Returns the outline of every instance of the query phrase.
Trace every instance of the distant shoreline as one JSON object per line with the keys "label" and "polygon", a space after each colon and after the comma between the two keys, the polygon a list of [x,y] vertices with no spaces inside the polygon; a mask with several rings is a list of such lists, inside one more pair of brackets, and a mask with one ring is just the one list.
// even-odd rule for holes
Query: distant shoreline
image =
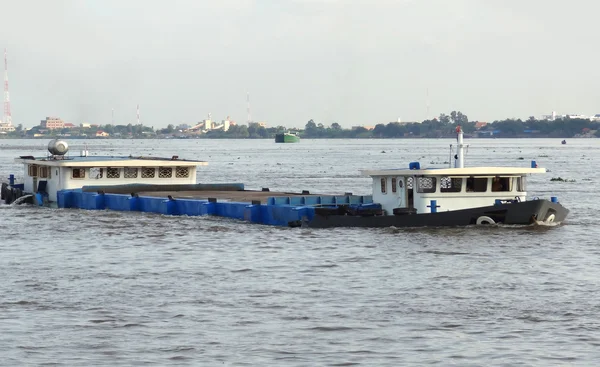
{"label": "distant shoreline", "polygon": [[[250,137],[240,138],[242,137],[151,137],[97,137],[79,137],[59,136],[27,137],[0,136],[0,140],[47,140],[52,139],[75,140],[140,140],[267,140],[274,141],[274,138]],[[421,137],[374,137],[318,137],[302,138],[302,140],[392,140],[399,140],[440,139],[454,139],[454,136],[430,137],[425,136]],[[465,137],[472,140],[514,139],[555,139],[559,140],[570,139],[584,140],[589,139],[598,139],[598,137],[569,137],[569,138],[550,136],[495,136],[489,137]]]}

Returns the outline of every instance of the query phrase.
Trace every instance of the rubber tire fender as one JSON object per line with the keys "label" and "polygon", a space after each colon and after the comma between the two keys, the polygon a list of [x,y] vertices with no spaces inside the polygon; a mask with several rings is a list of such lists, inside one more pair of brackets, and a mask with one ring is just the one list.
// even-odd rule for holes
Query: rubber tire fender
{"label": "rubber tire fender", "polygon": [[487,216],[480,216],[479,218],[478,216],[476,223],[477,225],[490,224],[495,224],[495,221],[491,218]]}

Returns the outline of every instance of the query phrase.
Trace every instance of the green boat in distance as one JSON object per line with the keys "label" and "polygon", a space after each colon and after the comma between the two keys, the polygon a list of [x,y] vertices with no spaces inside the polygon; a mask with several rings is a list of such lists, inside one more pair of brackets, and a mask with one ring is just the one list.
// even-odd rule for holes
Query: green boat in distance
{"label": "green boat in distance", "polygon": [[275,142],[278,143],[296,143],[300,141],[300,137],[295,133],[280,133],[275,135]]}

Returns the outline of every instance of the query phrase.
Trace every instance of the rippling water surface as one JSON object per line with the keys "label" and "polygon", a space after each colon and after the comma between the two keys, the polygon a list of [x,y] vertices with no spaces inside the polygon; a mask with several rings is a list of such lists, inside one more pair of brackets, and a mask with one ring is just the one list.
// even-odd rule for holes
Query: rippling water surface
{"label": "rippling water surface", "polygon": [[[172,217],[140,213],[44,209],[21,206],[0,206],[0,365],[120,366],[143,365],[309,366],[492,365],[598,365],[600,361],[600,231],[597,222],[600,140],[572,140],[561,146],[559,140],[468,140],[467,165],[524,165],[533,159],[552,172],[529,178],[530,196],[555,196],[572,211],[565,225],[549,228],[505,227],[431,229],[335,229],[319,230],[262,226],[224,219],[204,217]],[[371,179],[359,176],[358,169],[404,167],[416,159],[426,166],[442,167],[449,159],[448,140],[304,140],[298,144],[276,144],[269,140],[160,140],[89,140],[90,154],[138,154],[208,160],[209,165],[198,170],[198,182],[245,182],[247,187],[330,193],[347,192],[369,194]],[[45,140],[0,140],[0,176],[4,182],[10,172],[22,178],[22,168],[11,160],[18,155],[45,155]],[[73,140],[72,151],[82,149],[84,141]],[[550,182],[550,178],[559,176],[576,182]]]}

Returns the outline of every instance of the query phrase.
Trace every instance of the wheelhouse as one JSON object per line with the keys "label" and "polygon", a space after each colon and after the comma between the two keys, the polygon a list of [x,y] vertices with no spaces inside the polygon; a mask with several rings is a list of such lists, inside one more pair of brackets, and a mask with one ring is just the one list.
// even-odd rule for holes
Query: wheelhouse
{"label": "wheelhouse", "polygon": [[526,200],[526,182],[528,174],[545,172],[544,168],[478,167],[471,168],[428,169],[364,171],[363,174],[371,176],[373,180],[373,201],[380,203],[387,214],[391,216],[396,208],[412,210],[417,213],[426,213],[438,211],[451,211],[493,205],[498,201],[517,200]]}

